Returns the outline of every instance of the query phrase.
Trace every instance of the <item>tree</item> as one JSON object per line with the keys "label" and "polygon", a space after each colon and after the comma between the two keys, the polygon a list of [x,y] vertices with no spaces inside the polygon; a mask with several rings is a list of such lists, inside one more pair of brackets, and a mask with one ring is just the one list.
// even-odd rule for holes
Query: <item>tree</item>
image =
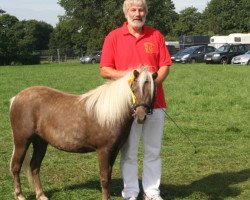
{"label": "tree", "polygon": [[193,7],[188,7],[180,12],[178,21],[177,21],[173,30],[173,34],[176,35],[180,36],[183,35],[195,35],[196,33],[196,28],[197,24],[199,24],[201,20],[201,14],[202,13],[198,12],[197,8]]}
{"label": "tree", "polygon": [[53,27],[50,25],[44,22],[40,22],[35,20],[23,20],[18,23],[14,26],[12,28],[13,33],[13,37],[17,40],[18,44],[19,51],[24,51],[31,52],[37,50],[43,50],[48,49],[48,46],[50,35],[53,31]]}
{"label": "tree", "polygon": [[51,35],[49,46],[50,49],[65,49],[63,50],[72,49],[75,45],[75,43],[73,43],[74,39],[73,38],[77,36],[75,35],[79,35],[78,30],[77,32],[78,27],[75,27],[75,26],[71,19],[65,19],[58,23],[58,24]]}
{"label": "tree", "polygon": [[34,50],[39,50],[48,49],[48,44],[50,35],[53,31],[53,27],[45,22],[41,22],[34,20],[20,21],[15,17],[8,14],[2,14],[0,17],[0,65],[8,65],[12,62],[29,63],[39,63],[38,56],[34,55]]}
{"label": "tree", "polygon": [[0,14],[4,14],[6,12],[0,8]]}
{"label": "tree", "polygon": [[38,54],[34,51],[48,49],[48,46],[50,35],[53,31],[53,27],[45,22],[41,22],[36,20],[24,20],[17,23],[11,28],[12,36],[12,38],[16,41],[17,55],[17,59],[14,61],[19,62],[25,64],[34,64],[39,63],[39,59]]}
{"label": "tree", "polygon": [[10,64],[12,60],[16,57],[16,41],[13,39],[12,34],[11,28],[16,24],[19,22],[17,18],[8,14],[3,14],[1,15],[0,16],[0,65],[5,65]]}
{"label": "tree", "polygon": [[201,31],[203,31],[203,33],[209,33],[210,35],[221,34],[227,34],[235,32],[249,32],[250,30],[250,5],[249,0],[211,0],[208,4],[202,15],[202,20],[199,26]]}
{"label": "tree", "polygon": [[98,0],[77,0],[73,1],[69,0],[62,0],[58,2],[65,10],[65,16],[61,17],[59,24],[63,23],[64,29],[68,29],[65,25],[70,23],[71,29],[71,42],[75,46],[81,47],[85,49],[89,52],[93,52],[100,49],[106,34],[112,29],[116,27],[122,23],[122,10],[120,9],[117,10],[117,6],[121,8],[121,0],[104,0],[106,1]]}
{"label": "tree", "polygon": [[[87,52],[93,52],[101,49],[105,36],[112,30],[122,25],[125,20],[124,15],[122,9],[123,0],[60,0],[59,3],[65,10],[65,16],[61,17],[60,21],[58,25],[61,23],[65,24],[70,22],[70,26],[74,27],[75,32],[71,32],[71,41],[73,44],[73,46],[77,46],[87,50]],[[172,29],[174,20],[177,16],[174,10],[174,5],[171,0],[153,0],[148,2],[149,10],[150,10],[147,21],[147,25],[153,26],[161,30],[163,34],[169,33]],[[57,38],[60,38],[59,34]]]}
{"label": "tree", "polygon": [[178,18],[178,14],[175,11],[175,7],[172,1],[173,0],[150,0],[152,1],[148,1],[149,13],[147,17],[147,25],[154,27],[160,30],[164,36],[165,35],[170,34],[173,30],[174,25]]}

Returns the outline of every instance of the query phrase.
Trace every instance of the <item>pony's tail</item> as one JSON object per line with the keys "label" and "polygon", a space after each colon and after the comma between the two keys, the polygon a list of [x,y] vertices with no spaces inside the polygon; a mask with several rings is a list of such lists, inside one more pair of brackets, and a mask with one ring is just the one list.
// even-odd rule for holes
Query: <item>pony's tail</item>
{"label": "pony's tail", "polygon": [[10,101],[10,110],[15,99],[15,96],[11,98]]}
{"label": "pony's tail", "polygon": [[30,188],[34,189],[34,184],[31,172],[30,164],[31,158],[31,152],[29,147],[28,149],[25,156],[23,163],[23,169],[25,173],[26,171],[26,177],[27,177]]}

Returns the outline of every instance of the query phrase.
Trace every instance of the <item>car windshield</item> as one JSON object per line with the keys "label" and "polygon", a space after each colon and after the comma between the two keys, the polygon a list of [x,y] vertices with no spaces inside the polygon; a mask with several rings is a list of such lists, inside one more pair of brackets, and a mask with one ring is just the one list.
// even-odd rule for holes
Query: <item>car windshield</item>
{"label": "car windshield", "polygon": [[230,46],[231,45],[223,45],[216,50],[218,52],[227,52],[229,50]]}
{"label": "car windshield", "polygon": [[250,54],[250,50],[245,53],[246,54]]}
{"label": "car windshield", "polygon": [[93,53],[86,56],[93,57],[99,54],[99,52],[97,52]]}
{"label": "car windshield", "polygon": [[182,53],[193,53],[195,49],[196,51],[197,47],[193,46],[194,47],[190,47],[183,50]]}

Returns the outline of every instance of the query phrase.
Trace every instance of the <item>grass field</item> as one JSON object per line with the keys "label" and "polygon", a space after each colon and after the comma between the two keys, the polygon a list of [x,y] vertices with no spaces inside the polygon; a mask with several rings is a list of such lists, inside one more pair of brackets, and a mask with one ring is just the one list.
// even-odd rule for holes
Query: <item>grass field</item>
{"label": "grass field", "polygon": [[[250,76],[250,68],[245,66],[193,64],[174,64],[169,77],[164,83],[164,88],[168,104],[167,112],[198,148],[195,155],[193,146],[168,117],[166,118],[162,148],[162,159],[163,169],[161,191],[164,200],[176,200],[180,199],[191,200],[246,200],[250,198]],[[12,152],[12,139],[8,115],[9,109],[9,99],[22,89],[35,85],[44,85],[56,88],[70,93],[81,94],[105,82],[100,78],[98,65],[85,65],[74,63],[69,64],[63,63],[61,64],[47,64],[35,66],[12,66],[0,67],[0,199],[7,200],[13,199],[13,191],[12,180],[9,170],[9,163]],[[95,153],[85,154],[71,154],[49,147],[42,166],[41,175],[45,192],[51,200],[69,199],[74,200],[82,199],[91,200],[101,199],[97,158]],[[122,179],[119,167],[119,156],[113,170],[111,189],[112,200],[121,200]],[[34,190],[29,187],[24,171],[22,174],[23,190],[28,200],[35,199]],[[142,155],[142,148],[139,153]]]}

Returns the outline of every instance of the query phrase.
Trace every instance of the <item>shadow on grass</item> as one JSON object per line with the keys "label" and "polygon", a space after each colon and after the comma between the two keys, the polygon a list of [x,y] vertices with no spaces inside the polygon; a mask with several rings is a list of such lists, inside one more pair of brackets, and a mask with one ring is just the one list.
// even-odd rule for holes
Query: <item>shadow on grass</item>
{"label": "shadow on grass", "polygon": [[240,195],[242,191],[241,189],[233,185],[247,181],[250,177],[250,169],[246,169],[238,172],[230,172],[213,174],[203,178],[199,180],[193,181],[191,184],[187,185],[162,185],[161,189],[162,193],[162,197],[163,196],[165,200],[171,200],[177,198],[175,197],[184,198],[190,196],[194,193],[201,193],[206,195],[209,200],[222,200],[229,197],[236,197]]}
{"label": "shadow on grass", "polygon": [[[170,185],[162,184],[160,190],[161,188],[161,194],[164,200],[172,200],[176,198],[186,198],[196,193],[205,195],[210,200],[222,200],[229,197],[236,197],[241,194],[242,190],[233,185],[243,182],[247,181],[250,177],[250,169],[246,169],[238,172],[219,173],[210,175],[199,180],[194,181],[188,185]],[[100,189],[100,185],[99,180],[94,180],[81,184],[73,185],[65,187],[63,190],[70,190],[68,191],[75,190],[85,188],[94,189]],[[121,193],[123,185],[122,179],[112,179],[111,186],[111,197],[117,196],[121,196]],[[54,190],[44,191],[49,198],[53,196],[53,194],[62,191],[59,189],[52,189]],[[140,192],[138,199],[142,199],[142,195]],[[28,199],[34,198],[33,194]]]}

